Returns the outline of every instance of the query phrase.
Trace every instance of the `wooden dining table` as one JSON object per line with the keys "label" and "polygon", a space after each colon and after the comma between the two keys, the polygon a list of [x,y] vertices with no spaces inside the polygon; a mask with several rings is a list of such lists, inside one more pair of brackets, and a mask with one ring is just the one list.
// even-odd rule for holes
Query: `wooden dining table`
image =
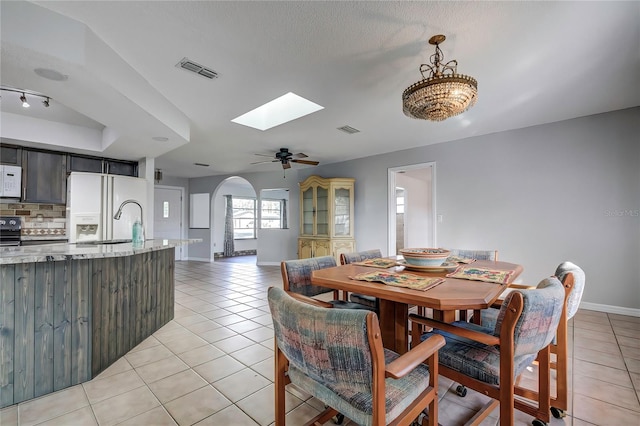
{"label": "wooden dining table", "polygon": [[359,281],[351,278],[361,273],[371,272],[379,268],[349,264],[312,271],[311,280],[313,284],[337,290],[373,296],[379,299],[379,319],[384,347],[401,354],[408,350],[408,313],[410,304],[433,309],[434,318],[446,322],[453,322],[457,311],[464,310],[488,309],[499,296],[523,271],[523,266],[507,262],[478,260],[466,266],[513,272],[507,283],[497,283],[445,277],[450,270],[425,271],[406,270],[402,265],[386,269],[386,271],[408,273],[428,277],[443,277],[445,281],[434,287],[424,291],[388,285],[376,282]]}

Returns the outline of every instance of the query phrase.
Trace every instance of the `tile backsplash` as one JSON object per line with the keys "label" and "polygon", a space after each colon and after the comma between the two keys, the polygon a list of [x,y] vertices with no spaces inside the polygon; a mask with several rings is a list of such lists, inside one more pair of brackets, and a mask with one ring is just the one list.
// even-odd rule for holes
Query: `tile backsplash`
{"label": "tile backsplash", "polygon": [[60,237],[66,235],[66,205],[60,205],[29,203],[0,203],[0,216],[19,216],[22,220],[22,228],[21,235],[24,237]]}

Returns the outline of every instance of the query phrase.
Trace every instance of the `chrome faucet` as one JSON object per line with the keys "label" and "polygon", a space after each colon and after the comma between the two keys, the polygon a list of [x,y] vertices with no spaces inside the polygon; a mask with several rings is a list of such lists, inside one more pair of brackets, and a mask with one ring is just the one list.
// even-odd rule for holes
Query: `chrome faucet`
{"label": "chrome faucet", "polygon": [[119,220],[122,214],[122,210],[125,205],[131,203],[137,204],[139,207],[141,211],[141,215],[140,222],[141,226],[143,223],[143,218],[144,214],[143,213],[143,209],[141,205],[138,201],[132,199],[128,199],[128,200],[123,201],[119,207],[116,213],[113,217],[115,220]]}

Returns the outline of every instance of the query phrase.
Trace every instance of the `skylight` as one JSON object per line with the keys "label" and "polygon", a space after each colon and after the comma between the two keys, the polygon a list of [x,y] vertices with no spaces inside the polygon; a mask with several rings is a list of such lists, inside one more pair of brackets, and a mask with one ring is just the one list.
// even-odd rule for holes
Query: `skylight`
{"label": "skylight", "polygon": [[231,120],[232,122],[254,128],[263,131],[323,109],[323,107],[293,93],[290,92]]}

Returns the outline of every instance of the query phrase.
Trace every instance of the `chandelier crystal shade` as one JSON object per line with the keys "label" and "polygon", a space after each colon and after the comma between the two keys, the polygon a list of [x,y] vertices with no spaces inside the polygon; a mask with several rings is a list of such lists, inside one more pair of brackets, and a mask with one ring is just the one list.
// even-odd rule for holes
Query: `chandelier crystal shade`
{"label": "chandelier crystal shade", "polygon": [[429,43],[436,46],[436,52],[430,58],[430,64],[421,64],[420,69],[423,79],[408,87],[402,94],[403,111],[408,117],[436,121],[441,121],[464,112],[475,104],[477,99],[477,81],[472,77],[457,73],[457,60],[452,60],[442,65],[444,56],[439,46],[445,39],[445,35],[436,35],[430,38]]}

